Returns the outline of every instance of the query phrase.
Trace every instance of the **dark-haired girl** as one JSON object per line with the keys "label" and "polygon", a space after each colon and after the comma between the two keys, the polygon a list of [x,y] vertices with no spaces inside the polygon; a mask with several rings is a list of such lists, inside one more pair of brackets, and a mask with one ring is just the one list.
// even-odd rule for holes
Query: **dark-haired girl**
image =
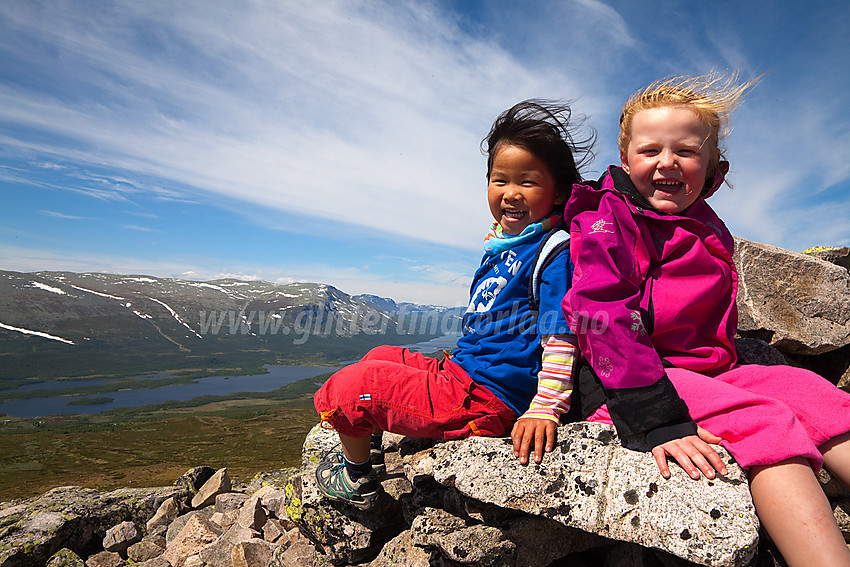
{"label": "dark-haired girl", "polygon": [[335,372],[315,395],[314,402],[323,424],[338,431],[343,451],[326,457],[316,470],[317,483],[325,495],[365,510],[373,507],[382,491],[373,462],[381,462],[379,432],[386,431],[417,437],[453,439],[474,435],[501,436],[511,432],[515,455],[525,464],[532,449],[537,462],[554,447],[556,427],[561,415],[569,409],[575,346],[560,305],[573,277],[568,252],[555,254],[539,276],[539,310],[534,314],[529,297],[530,283],[544,238],[563,223],[563,210],[573,184],[581,180],[579,169],[589,156],[593,136],[576,143],[568,105],[530,100],[516,105],[499,116],[484,141],[487,153],[488,204],[495,221],[484,239],[485,254],[471,284],[469,305],[463,319],[463,334],[451,356],[440,360],[393,346],[376,347],[358,362]]}

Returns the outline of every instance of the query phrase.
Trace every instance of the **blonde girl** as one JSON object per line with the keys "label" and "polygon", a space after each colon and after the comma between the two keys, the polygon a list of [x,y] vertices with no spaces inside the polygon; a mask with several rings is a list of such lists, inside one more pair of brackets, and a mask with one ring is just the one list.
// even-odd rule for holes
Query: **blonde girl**
{"label": "blonde girl", "polygon": [[611,166],[596,185],[576,185],[565,209],[576,273],[564,303],[565,312],[587,363],[579,377],[583,413],[589,421],[613,423],[621,435],[645,434],[663,476],[670,477],[667,459],[672,458],[693,478],[727,473],[726,467],[710,444],[721,443],[748,472],[753,500],[761,521],[789,565],[850,566],[850,554],[815,474],[824,464],[834,476],[850,487],[850,395],[810,371],[786,366],[738,365],[735,346],[737,274],[732,258],[733,238],[706,201],[724,181],[728,168],[720,144],[727,132],[728,117],[754,82],[738,83],[736,79],[712,74],[698,77],[680,77],[655,83],[632,96],[622,110],[619,140],[621,167]]}

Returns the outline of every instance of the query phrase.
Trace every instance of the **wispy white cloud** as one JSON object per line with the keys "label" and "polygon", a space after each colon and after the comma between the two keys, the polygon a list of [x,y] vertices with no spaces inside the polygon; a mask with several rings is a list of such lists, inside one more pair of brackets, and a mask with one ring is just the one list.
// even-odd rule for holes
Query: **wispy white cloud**
{"label": "wispy white cloud", "polygon": [[69,220],[92,220],[92,217],[89,217],[74,215],[67,214],[55,211],[43,210],[42,209],[41,213],[47,216]]}
{"label": "wispy white cloud", "polygon": [[[52,135],[53,144],[8,139],[7,149],[39,150],[60,158],[169,179],[178,183],[274,208],[346,220],[414,237],[455,245],[475,241],[489,214],[483,206],[483,163],[477,145],[504,100],[517,100],[519,92],[545,84],[528,67],[494,45],[457,37],[458,31],[427,6],[406,4],[390,9],[345,3],[322,3],[307,11],[299,4],[280,3],[248,8],[218,19],[223,6],[213,7],[205,18],[182,7],[167,18],[153,8],[142,13],[128,4],[113,12],[81,13],[71,3],[44,18],[16,17],[22,33],[44,36],[79,64],[80,77],[74,81],[76,98],[0,85],[0,119]],[[165,39],[152,46],[138,41],[141,27],[152,24]],[[85,188],[101,198],[106,190],[97,186]],[[172,58],[170,52],[180,49],[182,58]],[[497,95],[489,86],[503,85]],[[436,222],[446,230],[431,230]]]}
{"label": "wispy white cloud", "polygon": [[156,230],[148,227],[138,226],[138,225],[125,224],[120,227],[129,230],[144,232],[160,232]]}
{"label": "wispy white cloud", "polygon": [[160,215],[146,212],[132,211],[128,214],[131,214],[138,217],[150,219],[158,219],[162,218]]}
{"label": "wispy white cloud", "polygon": [[36,162],[32,164],[38,168],[48,170],[61,170],[66,169],[66,167],[55,163],[47,162]]}

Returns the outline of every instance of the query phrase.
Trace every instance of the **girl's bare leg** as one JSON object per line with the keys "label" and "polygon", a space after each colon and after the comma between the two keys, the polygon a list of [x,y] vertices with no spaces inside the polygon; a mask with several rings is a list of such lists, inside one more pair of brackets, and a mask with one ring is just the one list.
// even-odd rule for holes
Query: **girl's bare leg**
{"label": "girl's bare leg", "polygon": [[339,436],[345,457],[352,463],[361,463],[367,461],[370,457],[370,437],[352,437],[344,435],[340,433]]}
{"label": "girl's bare leg", "polygon": [[806,458],[796,457],[773,465],[755,466],[750,469],[750,487],[756,510],[762,523],[790,567],[819,566],[850,567],[850,552],[839,529],[827,499]]}
{"label": "girl's bare leg", "polygon": [[831,475],[841,481],[846,488],[850,489],[850,432],[840,435],[823,444],[819,449],[824,457],[824,463]]}

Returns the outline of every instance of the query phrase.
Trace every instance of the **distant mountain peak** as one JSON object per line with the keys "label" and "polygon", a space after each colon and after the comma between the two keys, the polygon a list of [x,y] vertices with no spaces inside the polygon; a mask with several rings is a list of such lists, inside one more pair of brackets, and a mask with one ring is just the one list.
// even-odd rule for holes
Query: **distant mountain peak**
{"label": "distant mountain peak", "polygon": [[[207,360],[222,360],[229,353],[240,352],[242,357],[275,361],[308,351],[325,360],[347,355],[346,361],[363,354],[365,346],[385,343],[406,344],[441,334],[441,329],[458,328],[460,311],[397,302],[371,294],[350,295],[329,284],[301,282],[286,284],[230,279],[199,281],[134,274],[47,272],[24,273],[0,271],[0,355],[4,355],[4,372],[25,374],[47,363],[68,375],[90,374],[109,360],[123,362],[141,356],[148,367],[160,360],[164,368],[185,367],[191,357],[193,366],[204,366]],[[19,370],[10,369],[10,363],[19,364]]]}

